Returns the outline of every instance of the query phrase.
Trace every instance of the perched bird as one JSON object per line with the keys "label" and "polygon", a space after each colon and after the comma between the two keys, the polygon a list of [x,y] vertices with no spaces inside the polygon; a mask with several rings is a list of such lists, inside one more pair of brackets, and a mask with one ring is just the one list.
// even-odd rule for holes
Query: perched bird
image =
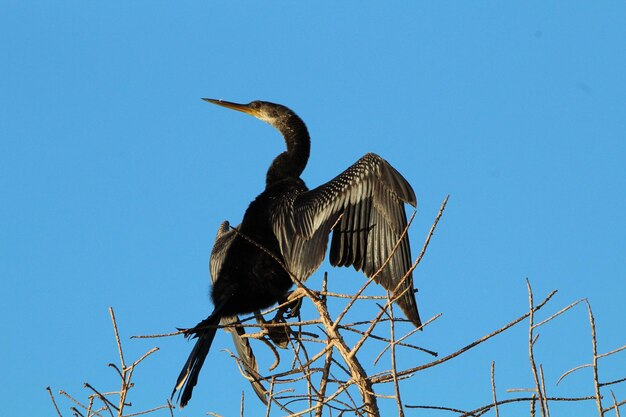
{"label": "perched bird", "polygon": [[293,283],[292,276],[303,282],[318,268],[324,258],[331,230],[333,234],[330,251],[330,263],[335,266],[352,266],[369,277],[375,276],[375,281],[394,294],[402,294],[396,302],[409,320],[417,327],[421,326],[413,289],[413,279],[410,270],[412,260],[408,237],[404,232],[407,225],[404,203],[416,206],[416,197],[409,183],[387,161],[372,153],[367,154],[334,179],[310,191],[300,177],[308,161],[310,150],[310,137],[305,124],[293,111],[283,105],[260,101],[242,104],[210,99],[203,99],[211,103],[248,114],[268,123],[281,133],[288,148],[274,159],[267,172],[265,190],[251,202],[237,231],[223,231],[222,238],[218,235],[211,259],[213,313],[185,334],[198,339],[178,378],[173,394],[181,388],[180,402],[181,408],[187,404],[220,322],[228,321],[239,314],[257,311],[283,300]]}

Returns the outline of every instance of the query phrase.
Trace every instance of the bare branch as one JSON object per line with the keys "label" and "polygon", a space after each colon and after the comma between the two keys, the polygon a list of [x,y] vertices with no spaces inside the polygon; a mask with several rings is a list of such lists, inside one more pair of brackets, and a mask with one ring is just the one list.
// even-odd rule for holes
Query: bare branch
{"label": "bare branch", "polygon": [[496,362],[492,361],[491,366],[491,380],[492,394],[494,407],[495,417],[499,417],[499,413],[497,397],[496,393],[495,374],[495,363]]}
{"label": "bare branch", "polygon": [[602,387],[617,384],[626,381],[626,378],[622,378],[620,379],[611,381],[602,383],[599,384],[600,387]]}
{"label": "bare branch", "polygon": [[603,414],[602,398],[600,390],[600,385],[598,373],[598,364],[597,343],[596,336],[595,321],[591,307],[587,299],[586,302],[588,310],[589,320],[591,332],[592,347],[593,361],[593,376],[595,392],[595,397],[599,415],[599,417],[602,417],[604,413]]}
{"label": "bare branch", "polygon": [[598,355],[598,359],[612,355],[626,349],[626,345],[622,346],[621,347],[606,353]]}
{"label": "bare branch", "polygon": [[113,326],[116,341],[118,349],[120,360],[121,366],[122,364],[122,369],[125,369],[126,367],[123,355],[123,353],[120,340],[116,321],[114,312],[112,307],[109,307],[109,311]]}
{"label": "bare branch", "polygon": [[570,304],[557,312],[544,320],[536,324],[534,324],[534,328],[537,328],[543,325],[564,313],[575,306],[584,301],[586,300],[584,299],[580,299]]}
{"label": "bare branch", "polygon": [[48,392],[52,402],[57,414],[59,417],[63,417],[56,403],[54,396],[50,387],[49,386],[45,388]]}
{"label": "bare branch", "polygon": [[582,369],[587,367],[591,367],[594,365],[592,364],[584,364],[571,369],[567,371],[558,379],[556,384],[558,385],[561,381],[563,379],[570,374],[580,369]]}
{"label": "bare branch", "polygon": [[[444,357],[426,364],[418,366],[402,371],[398,372],[399,377],[400,376],[406,375],[427,369],[452,359],[471,349],[488,340],[514,326],[528,317],[530,313],[526,313],[515,320],[495,331]],[[383,372],[370,378],[373,384],[390,382],[392,378],[389,372]],[[554,290],[539,304],[532,309],[535,312],[541,309],[558,291]]]}
{"label": "bare branch", "polygon": [[531,369],[540,406],[541,416],[547,417],[546,403],[545,403],[541,385],[534,356],[534,345],[537,339],[534,335],[534,305],[532,288],[528,279],[526,279],[529,302],[529,322],[528,343],[529,357]]}

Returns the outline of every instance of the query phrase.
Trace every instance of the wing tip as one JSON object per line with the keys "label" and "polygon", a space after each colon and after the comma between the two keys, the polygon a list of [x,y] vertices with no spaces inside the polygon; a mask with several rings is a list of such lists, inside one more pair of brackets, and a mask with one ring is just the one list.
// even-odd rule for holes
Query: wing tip
{"label": "wing tip", "polygon": [[414,207],[417,207],[417,199],[414,190],[410,184],[399,171],[392,166],[389,162],[377,155],[370,154],[380,160],[383,170],[381,177],[386,185],[398,196],[400,200]]}
{"label": "wing tip", "polygon": [[[412,322],[415,326],[417,328],[422,331],[422,324],[417,308],[415,304],[414,303],[412,307],[406,308],[409,306],[404,306],[400,305],[404,313],[408,320]],[[410,308],[413,307],[415,308]]]}

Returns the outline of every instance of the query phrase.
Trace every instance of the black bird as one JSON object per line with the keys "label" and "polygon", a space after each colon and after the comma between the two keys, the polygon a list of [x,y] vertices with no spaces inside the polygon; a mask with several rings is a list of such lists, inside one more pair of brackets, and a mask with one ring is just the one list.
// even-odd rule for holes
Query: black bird
{"label": "black bird", "polygon": [[416,327],[421,326],[414,294],[412,274],[408,273],[412,261],[407,234],[401,237],[407,225],[404,203],[416,206],[416,197],[409,183],[387,161],[370,152],[332,180],[310,191],[300,177],[308,161],[310,150],[310,137],[305,124],[293,111],[283,105],[260,101],[242,104],[210,99],[203,99],[211,103],[246,113],[270,124],[282,134],[288,149],[276,157],[267,171],[265,190],[250,203],[237,232],[229,233],[226,246],[213,250],[210,263],[213,276],[212,299],[215,307],[212,314],[185,334],[199,338],[177,380],[173,394],[181,388],[180,404],[183,408],[188,402],[216,332],[216,326],[224,319],[266,308],[283,299],[292,285],[291,274],[303,282],[317,269],[323,260],[331,230],[333,234],[330,252],[330,263],[335,266],[353,266],[370,277],[380,270],[374,280],[390,291],[404,294],[396,301],[407,317]]}

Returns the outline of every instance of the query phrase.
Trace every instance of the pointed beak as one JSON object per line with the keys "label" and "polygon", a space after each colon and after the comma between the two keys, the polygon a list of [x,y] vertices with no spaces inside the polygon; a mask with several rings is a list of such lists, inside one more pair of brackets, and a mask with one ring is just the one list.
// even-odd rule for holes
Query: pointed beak
{"label": "pointed beak", "polygon": [[231,109],[246,113],[255,117],[258,117],[258,111],[249,106],[249,104],[240,104],[221,100],[217,100],[208,98],[201,99],[210,103],[214,104]]}

